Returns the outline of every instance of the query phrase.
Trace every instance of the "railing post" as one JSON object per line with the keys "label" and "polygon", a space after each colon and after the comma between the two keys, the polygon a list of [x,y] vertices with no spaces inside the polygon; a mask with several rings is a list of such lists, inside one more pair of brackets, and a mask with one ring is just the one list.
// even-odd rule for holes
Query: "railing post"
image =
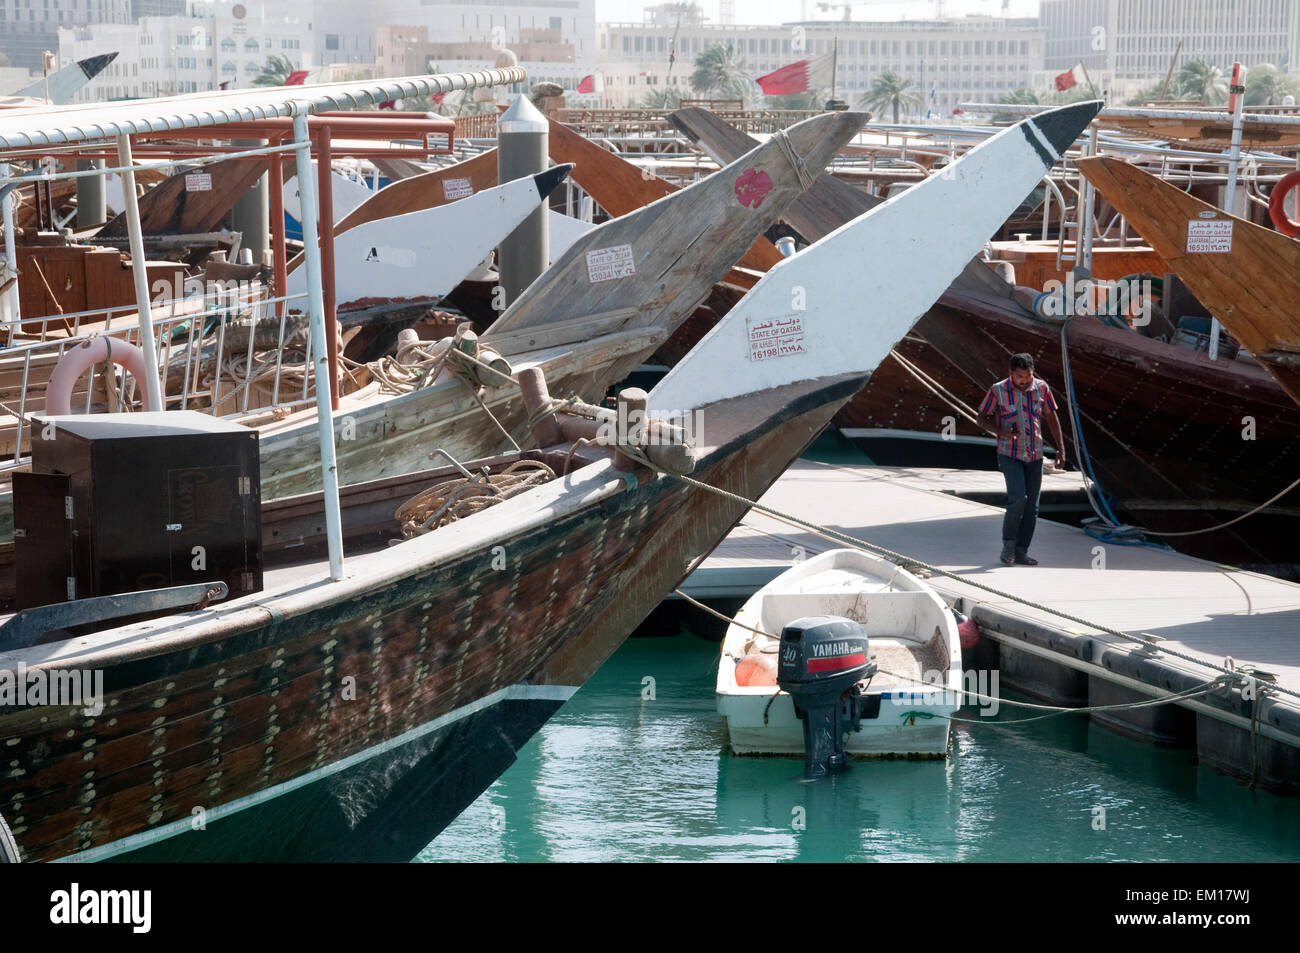
{"label": "railing post", "polygon": [[331,580],[342,580],[344,573],[337,463],[335,451],[331,393],[328,384],[330,374],[322,281],[322,269],[318,230],[317,201],[311,157],[311,145],[306,114],[294,115],[293,126],[303,235],[313,366],[315,375],[321,471]]}
{"label": "railing post", "polygon": [[165,409],[159,375],[155,342],[153,333],[147,269],[137,195],[130,138],[128,134],[119,134],[116,138],[119,165],[122,169],[121,175],[134,282],[140,329],[140,344],[146,367],[145,384],[149,406],[160,411]]}
{"label": "railing post", "polygon": [[[331,130],[328,123],[322,123],[318,131],[317,146],[319,204],[320,242],[324,315],[328,349],[328,378],[333,410],[338,410],[340,391],[338,369],[337,303],[336,298],[334,244],[334,218],[332,202],[332,163]],[[300,187],[307,181],[299,178]]]}
{"label": "railing post", "polygon": [[[0,202],[3,206],[3,235],[5,246],[5,253],[12,281],[6,294],[9,301],[9,312],[5,317],[16,322],[21,319],[20,298],[17,278],[18,268],[14,223],[12,194],[17,184],[10,182],[0,192]],[[0,179],[8,179],[11,173],[9,163],[0,164]],[[21,330],[16,324],[14,330]]]}

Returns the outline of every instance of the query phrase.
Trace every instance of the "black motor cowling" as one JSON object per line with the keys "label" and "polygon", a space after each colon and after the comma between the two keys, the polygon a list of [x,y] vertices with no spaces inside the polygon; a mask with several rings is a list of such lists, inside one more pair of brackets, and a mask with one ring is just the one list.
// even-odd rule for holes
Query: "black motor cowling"
{"label": "black motor cowling", "polygon": [[792,696],[797,714],[803,722],[805,746],[805,778],[818,778],[847,766],[843,741],[845,731],[857,729],[856,687],[861,680],[875,674],[877,665],[869,660],[869,640],[860,624],[846,618],[831,616],[816,616],[797,619],[782,629],[777,679],[779,687]]}

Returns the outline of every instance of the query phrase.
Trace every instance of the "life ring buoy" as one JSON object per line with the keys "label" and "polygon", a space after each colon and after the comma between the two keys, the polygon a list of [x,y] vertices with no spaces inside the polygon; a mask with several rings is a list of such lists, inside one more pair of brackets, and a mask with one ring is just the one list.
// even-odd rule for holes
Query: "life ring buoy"
{"label": "life ring buoy", "polygon": [[[108,360],[128,370],[142,386],[146,378],[144,354],[138,347],[120,339],[101,336],[89,340],[66,352],[59,361],[50,377],[46,391],[45,411],[52,416],[72,414],[71,400],[76,381],[93,365]],[[147,386],[142,395],[146,411],[156,411],[162,409],[151,405]]]}
{"label": "life ring buoy", "polygon": [[1271,221],[1279,232],[1293,238],[1300,237],[1300,223],[1289,218],[1286,213],[1285,204],[1287,195],[1300,184],[1300,169],[1290,173],[1283,177],[1272,190],[1269,203],[1269,213]]}

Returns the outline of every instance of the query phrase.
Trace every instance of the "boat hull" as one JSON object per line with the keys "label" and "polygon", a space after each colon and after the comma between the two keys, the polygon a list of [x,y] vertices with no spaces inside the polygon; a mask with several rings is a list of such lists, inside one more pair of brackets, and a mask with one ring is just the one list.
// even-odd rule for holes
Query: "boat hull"
{"label": "boat hull", "polygon": [[[598,494],[575,510],[491,541],[509,554],[509,568],[493,571],[491,547],[481,546],[373,585],[359,582],[325,605],[319,597],[286,602],[250,596],[255,604],[176,644],[158,643],[85,657],[83,666],[104,671],[104,718],[88,719],[76,708],[29,707],[0,714],[0,738],[10,759],[24,767],[0,779],[0,803],[26,860],[108,859],[149,848],[151,857],[182,848],[161,846],[166,839],[213,832],[217,823],[241,830],[248,815],[250,830],[275,817],[271,804],[280,797],[302,791],[290,816],[305,819],[292,839],[283,834],[266,845],[240,834],[257,858],[409,859],[513,760],[513,753],[551,712],[535,707],[514,716],[508,741],[482,751],[481,731],[491,731],[491,721],[475,720],[443,737],[432,727],[519,685],[563,695],[582,683],[687,573],[692,562],[713,549],[748,508],[705,490],[663,477],[617,493]],[[751,497],[760,495],[815,437],[864,378],[830,379],[739,402],[718,447],[703,459],[697,477]],[[375,799],[350,797],[345,776],[331,785],[321,773],[416,733],[436,747],[371,763],[357,778],[380,771],[394,794]],[[213,830],[194,831],[195,819],[214,816]],[[340,818],[347,816],[355,836],[343,836]]]}
{"label": "boat hull", "polygon": [[[856,757],[917,757],[944,758],[948,752],[950,735],[948,718],[958,709],[957,696],[938,690],[932,694],[883,692],[878,718],[862,721],[860,730],[845,735],[845,752]],[[738,755],[756,754],[804,756],[803,724],[796,716],[791,696],[781,691],[775,695],[735,695],[718,697],[718,708],[725,718],[732,752]]]}
{"label": "boat hull", "polygon": [[[1233,359],[1211,362],[1204,354],[1078,318],[1069,327],[1069,355],[1087,448],[1099,484],[1131,523],[1170,533],[1204,530],[1240,516],[1259,506],[1296,478],[1289,457],[1300,435],[1300,410],[1262,369]],[[1022,351],[1033,355],[1037,372],[1056,392],[1066,435],[1071,432],[1066,412],[1060,325],[1037,321],[1011,307],[948,294],[930,310],[900,349],[915,366],[972,407],[978,407],[991,383],[1005,376],[1008,355]],[[1175,548],[1190,555],[1288,578],[1300,578],[1294,542],[1300,530],[1300,501],[1293,494],[1226,529],[1167,539]],[[902,404],[886,372],[890,363],[838,414],[837,423],[855,428],[936,431],[946,413],[955,416],[958,437],[975,432],[955,411],[934,399],[919,382],[897,383],[914,395]],[[994,465],[993,451],[988,449],[984,469]],[[1250,439],[1244,439],[1250,419],[1256,422]],[[1077,454],[1071,454],[1070,466],[1078,468]]]}
{"label": "boat hull", "polygon": [[114,859],[138,862],[404,862],[414,857],[515,761],[519,750],[561,706],[570,691],[539,692],[536,686],[516,685],[499,697],[483,699],[402,743],[389,746],[350,766],[341,766],[288,791],[265,791],[257,803],[179,834],[144,846]]}

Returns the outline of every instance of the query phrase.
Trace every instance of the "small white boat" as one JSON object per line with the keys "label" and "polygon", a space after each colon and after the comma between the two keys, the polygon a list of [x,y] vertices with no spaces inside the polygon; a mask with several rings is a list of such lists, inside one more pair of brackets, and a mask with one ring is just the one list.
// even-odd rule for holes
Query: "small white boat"
{"label": "small white boat", "polygon": [[803,755],[805,750],[803,726],[790,695],[777,686],[778,654],[783,629],[792,622],[811,617],[840,617],[860,624],[869,641],[868,655],[879,671],[858,683],[860,727],[845,736],[844,752],[859,757],[945,757],[949,746],[949,717],[962,705],[961,647],[954,615],[932,587],[897,565],[857,550],[839,549],[822,553],[787,570],[751,597],[733,619],[723,642],[716,684],[717,708],[726,720],[733,753]]}

